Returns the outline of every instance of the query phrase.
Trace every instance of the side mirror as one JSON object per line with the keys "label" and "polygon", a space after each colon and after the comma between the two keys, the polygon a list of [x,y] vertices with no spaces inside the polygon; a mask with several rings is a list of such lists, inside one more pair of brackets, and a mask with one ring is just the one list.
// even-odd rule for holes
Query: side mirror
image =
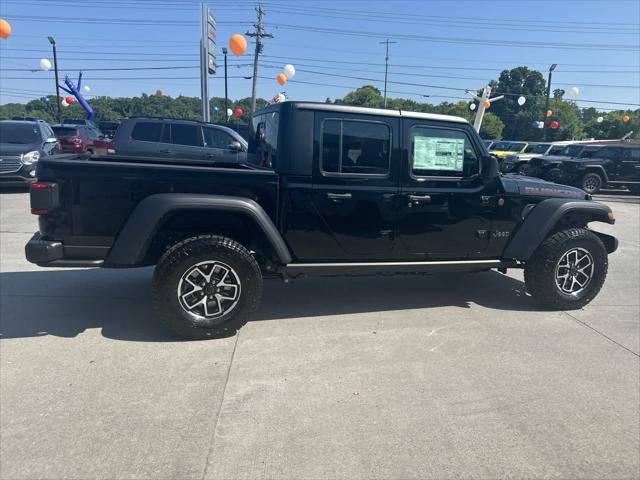
{"label": "side mirror", "polygon": [[241,143],[237,141],[233,141],[228,145],[228,149],[235,152],[241,152],[243,149]]}
{"label": "side mirror", "polygon": [[494,178],[498,176],[499,168],[497,157],[490,155],[491,156],[482,157],[482,177],[487,179]]}

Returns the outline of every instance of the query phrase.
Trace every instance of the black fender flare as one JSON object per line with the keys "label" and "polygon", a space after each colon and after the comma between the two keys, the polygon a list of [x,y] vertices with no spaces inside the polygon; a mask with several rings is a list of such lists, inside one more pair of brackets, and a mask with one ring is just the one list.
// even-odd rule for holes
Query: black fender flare
{"label": "black fender flare", "polygon": [[586,167],[583,175],[586,175],[588,173],[596,173],[602,177],[604,184],[603,186],[606,186],[606,184],[609,180],[608,181],[608,176],[603,166],[599,165],[590,165]]}
{"label": "black fender flare", "polygon": [[[591,221],[603,222],[613,224],[614,222],[611,209],[606,205],[595,201],[557,198],[544,200],[535,206],[525,218],[507,245],[502,255],[504,259],[528,260],[562,217],[571,213],[579,213],[587,215]],[[602,239],[610,254],[617,248],[617,240],[611,236],[594,232]]]}
{"label": "black fender flare", "polygon": [[288,248],[278,230],[261,206],[250,199],[239,197],[200,194],[163,193],[150,195],[141,201],[134,209],[118,234],[106,260],[107,264],[117,266],[129,266],[141,264],[153,237],[168,215],[183,210],[201,210],[224,211],[236,213],[246,216],[251,219],[264,234],[272,246],[279,260],[283,264],[291,263],[292,258]]}

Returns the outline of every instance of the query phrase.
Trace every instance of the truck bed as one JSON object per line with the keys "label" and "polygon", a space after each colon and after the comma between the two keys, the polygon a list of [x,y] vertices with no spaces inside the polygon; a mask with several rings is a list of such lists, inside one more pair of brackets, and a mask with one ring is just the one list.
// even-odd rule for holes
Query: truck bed
{"label": "truck bed", "polygon": [[197,193],[239,196],[253,200],[259,204],[275,223],[279,188],[279,177],[274,171],[247,164],[223,164],[213,165],[189,161],[172,162],[162,159],[114,156],[92,156],[63,155],[41,160],[37,169],[38,182],[52,182],[58,185],[60,204],[56,210],[40,217],[40,231],[43,237],[62,241],[69,246],[90,244],[103,247],[110,246],[126,220],[138,203],[148,196],[157,193]]}

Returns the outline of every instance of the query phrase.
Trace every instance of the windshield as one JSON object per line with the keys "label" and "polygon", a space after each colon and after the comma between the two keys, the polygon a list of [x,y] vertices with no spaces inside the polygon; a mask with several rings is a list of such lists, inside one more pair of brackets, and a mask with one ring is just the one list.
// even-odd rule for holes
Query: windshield
{"label": "windshield", "polygon": [[41,140],[41,136],[39,128],[36,124],[22,123],[6,123],[0,122],[0,143],[17,144],[28,144],[39,143]]}
{"label": "windshield", "polygon": [[77,136],[78,132],[76,128],[62,127],[53,127],[54,132],[57,137],[72,136]]}
{"label": "windshield", "polygon": [[550,145],[551,144],[540,144],[536,145],[532,146],[534,147],[529,146],[527,149],[526,153],[543,154],[549,149]]}
{"label": "windshield", "polygon": [[523,143],[503,142],[499,142],[491,147],[491,150],[496,151],[514,151],[518,152],[523,149],[524,145]]}

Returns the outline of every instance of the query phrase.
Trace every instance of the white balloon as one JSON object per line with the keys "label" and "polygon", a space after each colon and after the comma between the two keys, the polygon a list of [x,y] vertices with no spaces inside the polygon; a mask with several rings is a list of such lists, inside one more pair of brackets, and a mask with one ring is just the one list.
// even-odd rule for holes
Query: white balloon
{"label": "white balloon", "polygon": [[233,113],[232,109],[228,108],[227,111],[227,116],[230,117],[234,114]]}
{"label": "white balloon", "polygon": [[543,121],[539,121],[538,126],[539,129],[543,129],[544,127],[544,123]]}
{"label": "white balloon", "polygon": [[86,92],[90,92],[91,89],[90,86],[86,85],[83,88],[83,90]]}
{"label": "white balloon", "polygon": [[526,98],[524,96],[520,96],[519,98],[518,96],[517,102],[519,106],[523,106],[526,102]]}
{"label": "white balloon", "polygon": [[278,96],[278,102],[281,103],[286,101],[286,97],[283,93],[279,93]]}
{"label": "white balloon", "polygon": [[51,62],[47,59],[46,58],[42,58],[39,63],[41,69],[46,71],[50,70],[52,66]]}
{"label": "white balloon", "polygon": [[602,123],[604,119],[602,116],[598,116],[600,117],[597,117],[596,121],[598,122],[596,123]]}
{"label": "white balloon", "polygon": [[572,87],[570,90],[570,95],[572,96],[576,96],[580,93],[579,88],[575,87]]}
{"label": "white balloon", "polygon": [[69,104],[68,103],[64,98],[61,102],[61,105],[64,107],[68,107]]}
{"label": "white balloon", "polygon": [[476,109],[476,105],[475,103],[471,103],[469,106],[469,108],[472,112],[473,111]]}
{"label": "white balloon", "polygon": [[289,64],[288,64],[283,68],[283,72],[287,79],[290,79],[295,76],[295,68],[293,65]]}

